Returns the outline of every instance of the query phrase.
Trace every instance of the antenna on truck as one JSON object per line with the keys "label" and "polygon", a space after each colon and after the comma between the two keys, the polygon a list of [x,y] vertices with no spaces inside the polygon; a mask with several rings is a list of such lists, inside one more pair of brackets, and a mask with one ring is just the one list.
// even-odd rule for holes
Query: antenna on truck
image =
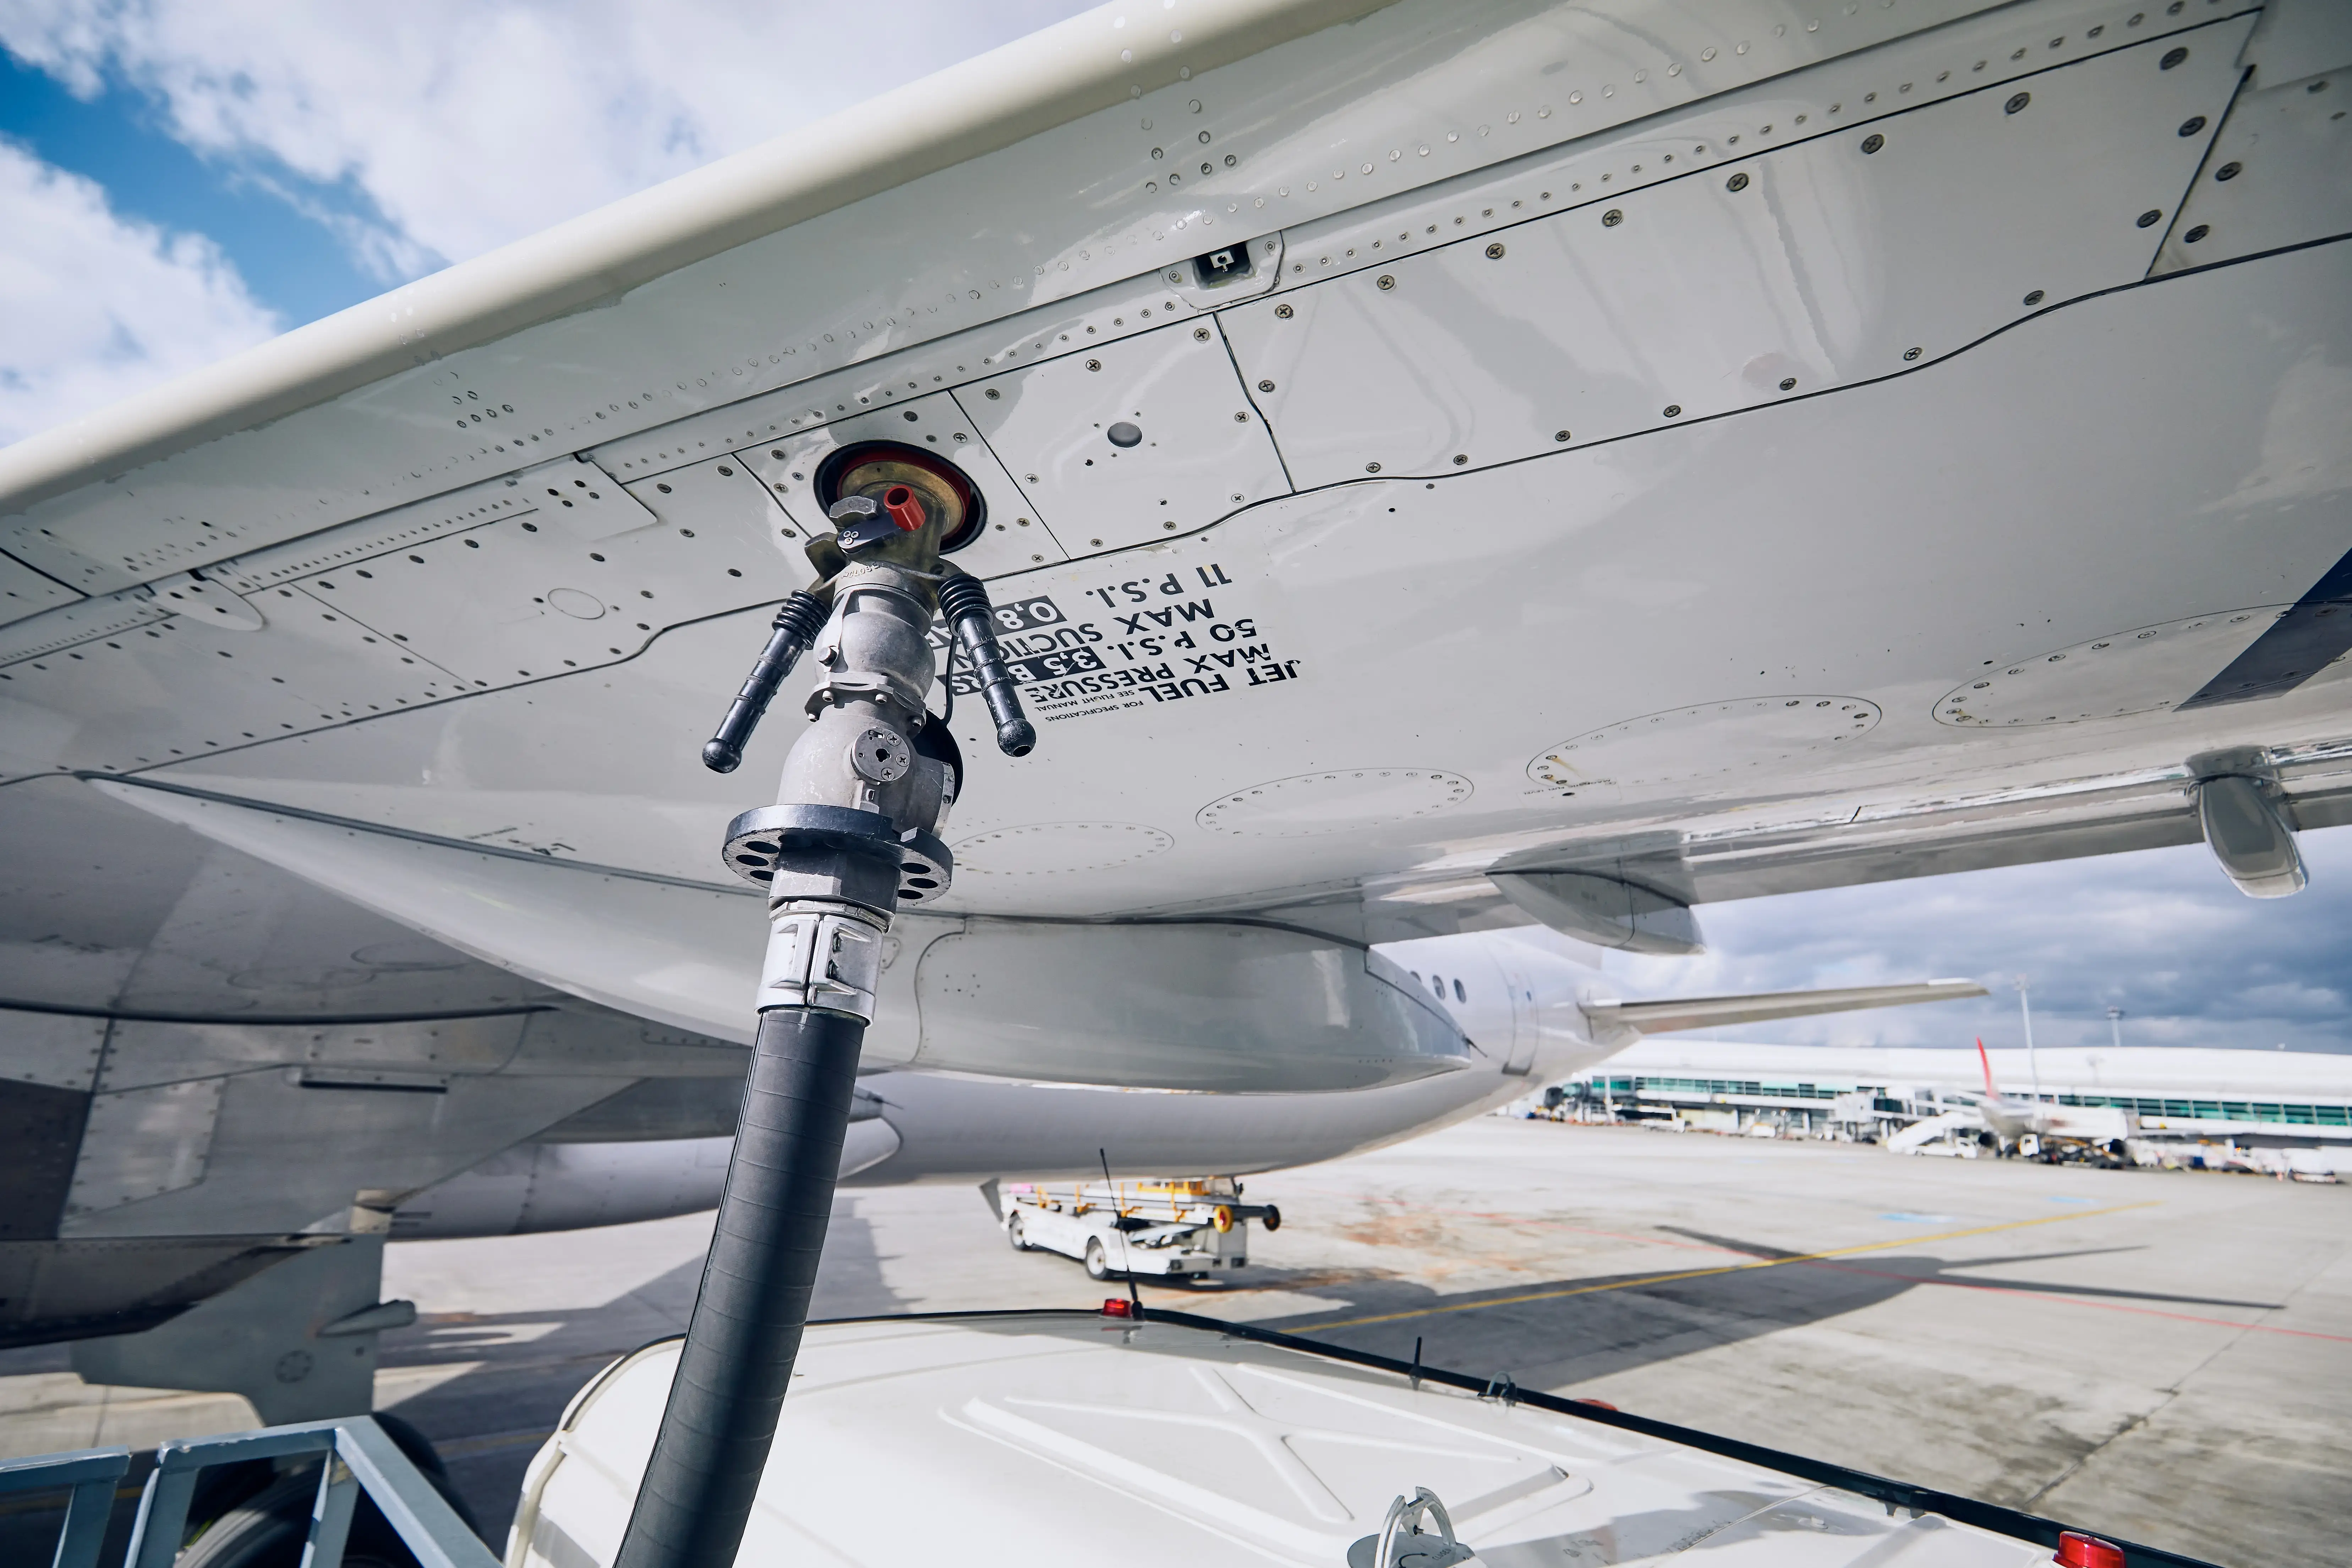
{"label": "antenna on truck", "polygon": [[1129,1243],[1126,1229],[1118,1227],[1117,1221],[1120,1217],[1116,1185],[1108,1164],[1106,1148],[1098,1147],[1098,1156],[1107,1186],[1110,1187],[1115,1227],[1120,1239],[1122,1271],[1126,1280],[1133,1315],[1139,1320],[1144,1314],[1133,1272],[1126,1267],[1129,1261]]}

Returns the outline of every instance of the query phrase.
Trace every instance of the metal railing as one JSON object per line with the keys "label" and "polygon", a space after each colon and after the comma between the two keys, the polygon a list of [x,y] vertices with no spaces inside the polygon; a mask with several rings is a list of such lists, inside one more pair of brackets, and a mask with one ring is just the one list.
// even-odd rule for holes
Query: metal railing
{"label": "metal railing", "polygon": [[[373,1418],[362,1416],[264,1428],[239,1434],[169,1441],[157,1448],[125,1557],[125,1568],[170,1568],[181,1547],[198,1474],[208,1466],[318,1455],[322,1460],[302,1562],[305,1568],[340,1568],[357,1500],[362,1489],[423,1568],[499,1568],[497,1559]],[[131,1461],[128,1448],[79,1450],[0,1463],[0,1495],[63,1490],[69,1493],[51,1568],[97,1568],[116,1491]]]}

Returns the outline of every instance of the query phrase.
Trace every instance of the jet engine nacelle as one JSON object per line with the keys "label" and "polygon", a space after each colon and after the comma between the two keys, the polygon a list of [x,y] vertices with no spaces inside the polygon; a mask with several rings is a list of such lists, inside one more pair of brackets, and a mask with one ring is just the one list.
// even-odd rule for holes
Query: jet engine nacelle
{"label": "jet engine nacelle", "polygon": [[[915,1067],[1045,1081],[1255,1093],[1356,1090],[1397,1083],[1467,1067],[1476,1056],[1459,1026],[1384,957],[1311,934],[1248,923],[1207,921],[1096,925],[971,918],[923,945],[911,978],[918,1035],[905,1061]],[[887,999],[874,1034],[891,1036]]]}

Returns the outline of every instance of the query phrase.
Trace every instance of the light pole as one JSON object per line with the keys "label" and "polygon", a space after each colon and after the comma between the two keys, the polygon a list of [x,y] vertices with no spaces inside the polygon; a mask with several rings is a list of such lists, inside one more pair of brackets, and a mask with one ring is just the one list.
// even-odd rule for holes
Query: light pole
{"label": "light pole", "polygon": [[2028,977],[2021,975],[2016,977],[2015,988],[2020,997],[2025,1048],[2027,1053],[2032,1097],[2038,1106],[2041,1098],[2031,1018]]}

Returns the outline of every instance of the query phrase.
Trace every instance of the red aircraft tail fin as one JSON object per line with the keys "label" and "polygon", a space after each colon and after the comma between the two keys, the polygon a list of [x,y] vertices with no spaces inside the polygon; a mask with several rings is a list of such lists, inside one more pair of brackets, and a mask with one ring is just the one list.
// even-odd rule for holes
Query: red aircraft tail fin
{"label": "red aircraft tail fin", "polygon": [[1995,1087],[1987,1051],[1979,1036],[1976,1040],[1983,1072],[1986,1092],[1989,1097],[1995,1100],[2000,1099],[1999,1092]]}

